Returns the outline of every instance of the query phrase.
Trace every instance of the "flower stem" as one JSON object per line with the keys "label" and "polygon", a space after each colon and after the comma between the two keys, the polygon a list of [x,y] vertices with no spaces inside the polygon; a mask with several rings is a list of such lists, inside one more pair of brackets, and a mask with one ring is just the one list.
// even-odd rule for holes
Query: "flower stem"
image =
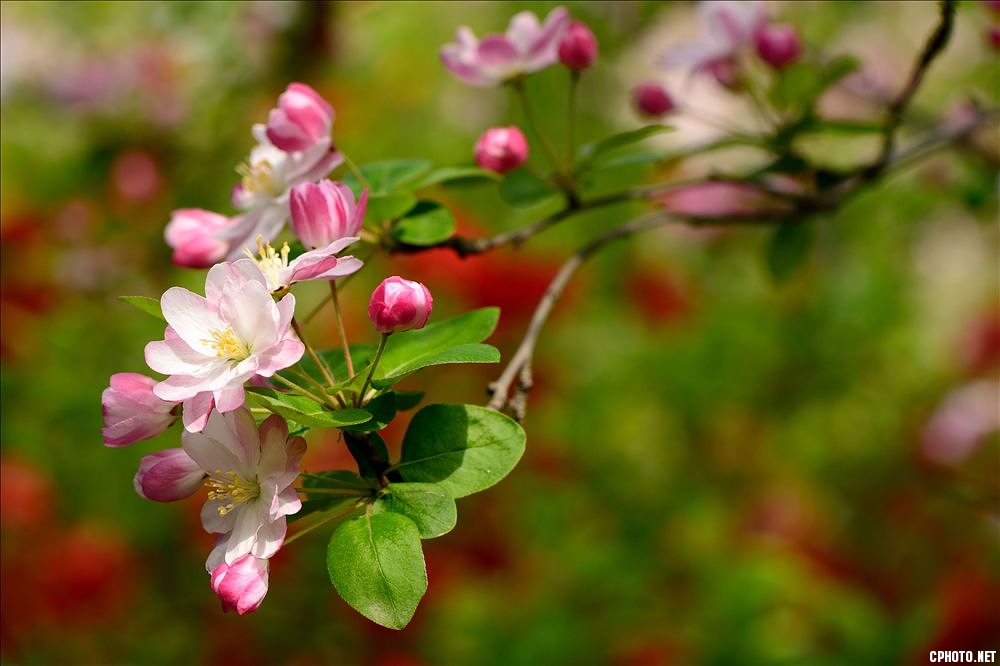
{"label": "flower stem", "polygon": [[319,396],[283,376],[276,373],[271,377],[274,379],[305,396],[319,403],[328,405],[336,409],[341,408],[325,395]]}
{"label": "flower stem", "polygon": [[349,376],[349,380],[354,378],[355,372],[345,330],[339,301],[338,292],[335,280],[330,280],[331,295],[333,304],[338,331],[340,337]]}
{"label": "flower stem", "polygon": [[576,94],[580,77],[580,72],[576,70],[571,70],[568,96],[567,115],[567,154],[566,173],[572,173],[575,161],[575,131],[576,109]]}
{"label": "flower stem", "polygon": [[301,327],[294,317],[291,322],[293,329],[304,345],[311,358],[317,366],[330,387],[334,386],[336,382],[331,371],[323,359],[319,357],[311,345],[307,341],[303,334]]}
{"label": "flower stem", "polygon": [[[336,519],[344,517],[348,515],[358,508],[360,501],[352,503],[348,509],[337,512],[334,512],[329,515],[285,539],[283,545],[286,546],[306,534]],[[344,505],[341,504],[334,508],[339,509]]]}
{"label": "flower stem", "polygon": [[374,372],[380,360],[389,337],[390,333],[383,333],[381,337],[377,351],[369,370],[368,374],[357,398],[356,406],[360,407],[364,399],[365,394],[374,374]]}
{"label": "flower stem", "polygon": [[344,153],[344,162],[349,170],[364,188],[370,190],[372,189],[370,184],[358,166]]}
{"label": "flower stem", "polygon": [[547,159],[557,175],[561,178],[561,171],[558,159],[554,150],[545,135],[541,132],[525,90],[524,85],[522,80],[516,80],[510,84],[520,102],[527,125],[538,139],[542,147]]}

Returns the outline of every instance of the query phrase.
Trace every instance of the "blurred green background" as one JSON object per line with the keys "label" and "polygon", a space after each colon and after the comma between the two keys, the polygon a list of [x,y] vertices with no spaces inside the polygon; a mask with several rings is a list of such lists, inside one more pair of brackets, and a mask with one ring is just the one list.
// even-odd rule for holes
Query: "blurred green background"
{"label": "blurred green background", "polygon": [[[436,51],[464,24],[479,34],[501,30],[517,10],[547,13],[556,3],[480,2],[231,3],[227,2],[5,2],[0,6],[2,171],[2,589],[0,655],[9,664],[865,664],[926,663],[929,649],[1000,649],[1000,447],[996,433],[999,333],[996,127],[959,152],[934,155],[816,222],[817,246],[804,267],[785,283],[774,283],[762,258],[769,230],[666,228],[607,249],[581,271],[541,337],[527,419],[528,450],[520,466],[497,488],[460,502],[456,531],[425,544],[430,588],[411,625],[400,633],[376,627],[350,610],[327,583],[322,532],[303,538],[274,559],[269,595],[260,610],[243,618],[221,612],[202,565],[211,543],[198,524],[199,497],[168,507],[139,499],[130,483],[141,455],[178,444],[178,430],[122,450],[101,446],[100,393],[114,371],[145,372],[143,345],[162,336],[162,325],[116,300],[122,293],[155,296],[174,283],[202,291],[204,272],[173,268],[161,233],[172,209],[197,206],[228,213],[235,168],[253,144],[249,134],[291,80],[309,83],[334,104],[336,144],[357,162],[421,156],[441,165],[471,162],[473,141],[488,127],[518,120],[504,90],[467,88],[440,67]],[[462,260],[445,251],[376,259],[343,293],[352,342],[375,341],[364,314],[370,289],[388,273],[424,280],[435,295],[435,318],[486,305],[502,306],[502,325],[492,340],[507,357],[516,346],[539,295],[564,259],[588,238],[636,213],[634,204],[583,216],[516,248]],[[689,2],[566,3],[600,40],[601,59],[580,85],[580,141],[639,126],[627,90],[641,80],[668,80],[684,102],[713,86],[656,70],[656,54],[698,32]],[[799,26],[814,53],[860,55],[871,80],[896,91],[936,17],[934,3],[772,3],[772,13]],[[960,5],[956,36],[914,102],[918,127],[970,99],[996,107],[1000,70],[984,34],[996,15],[971,1]],[[509,209],[489,185],[434,192],[455,210],[465,234],[497,233],[541,216]],[[434,401],[481,402],[498,368],[447,367],[408,380]],[[528,81],[546,127],[561,129],[566,73],[553,67]],[[333,437],[316,432],[305,464],[312,469],[351,464]],[[823,144],[827,158],[852,163],[872,148],[854,140]],[[661,147],[685,146],[706,132],[688,114]],[[876,108],[849,97],[829,101],[833,112],[878,119]],[[323,313],[306,329],[320,345],[335,343],[332,318]],[[681,179],[699,172],[684,164],[643,177]],[[717,113],[746,128],[739,107],[719,106]],[[311,308],[325,294],[304,288],[298,300]],[[396,448],[404,427],[394,424],[384,436]]]}

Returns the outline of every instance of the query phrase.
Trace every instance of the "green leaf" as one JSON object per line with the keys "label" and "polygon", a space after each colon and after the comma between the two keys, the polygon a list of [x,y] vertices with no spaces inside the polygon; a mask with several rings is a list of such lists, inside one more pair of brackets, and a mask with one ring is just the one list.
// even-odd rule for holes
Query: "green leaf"
{"label": "green leaf", "polygon": [[259,406],[282,416],[303,426],[320,428],[329,427],[342,428],[359,425],[371,420],[371,415],[364,410],[352,408],[334,411],[330,410],[309,398],[298,395],[281,393],[272,389],[253,388],[248,390],[248,398]]}
{"label": "green leaf", "polygon": [[334,532],[329,542],[327,552],[327,566],[331,581],[338,593],[347,603],[364,616],[379,625],[394,629],[402,629],[409,623],[427,587],[426,569],[420,542],[420,529],[408,518],[396,512],[373,513],[343,522]]}
{"label": "green leaf", "polygon": [[585,162],[592,162],[597,158],[616,149],[636,143],[654,135],[675,130],[671,125],[653,124],[637,129],[616,134],[594,143],[585,145],[580,152]]}
{"label": "green leaf", "polygon": [[455,220],[450,210],[439,203],[433,201],[421,200],[392,227],[392,235],[395,240],[411,245],[422,246],[431,246],[446,240],[451,237],[455,230]]}
{"label": "green leaf", "polygon": [[497,411],[473,405],[456,405],[436,404],[424,407],[414,416],[404,437],[400,462],[394,467],[406,481],[436,483],[455,499],[486,489],[497,483],[512,470],[524,452],[526,439],[523,429],[513,420]]}
{"label": "green leaf", "polygon": [[[361,171],[371,188],[371,194],[385,194],[395,192],[412,183],[430,170],[432,166],[429,161],[417,159],[401,159],[368,163],[359,167]],[[344,175],[343,181],[358,195],[363,187],[352,172]]]}
{"label": "green leaf", "polygon": [[165,322],[165,318],[162,313],[159,300],[153,298],[144,296],[118,296],[119,300],[136,308]]}
{"label": "green leaf", "polygon": [[389,512],[398,513],[412,520],[419,530],[421,538],[427,539],[437,537],[449,532],[455,527],[457,520],[457,508],[454,500],[436,484],[426,483],[391,483],[373,505],[374,513]]}
{"label": "green leaf", "polygon": [[387,220],[395,219],[404,215],[417,205],[416,197],[410,193],[403,192],[394,194],[374,195],[369,197],[366,209],[365,217],[369,222],[377,224]]}
{"label": "green leaf", "polygon": [[769,272],[776,283],[780,284],[786,282],[802,266],[809,256],[813,242],[813,235],[811,226],[800,222],[783,224],[777,228],[771,237],[766,250],[766,262]]}
{"label": "green leaf", "polygon": [[498,308],[482,308],[448,319],[430,324],[424,328],[391,335],[388,341],[373,382],[375,388],[383,388],[424,367],[440,364],[469,362],[474,363],[499,362],[499,353],[493,346],[477,344],[492,333],[498,321],[499,313]]}
{"label": "green leaf", "polygon": [[396,407],[398,411],[404,411],[415,408],[424,397],[425,392],[421,391],[405,391],[395,390],[394,392],[396,399]]}
{"label": "green leaf", "polygon": [[540,178],[524,168],[518,168],[508,173],[500,185],[500,194],[504,201],[514,207],[521,208],[527,208],[546,201],[559,194],[559,190],[550,183]]}
{"label": "green leaf", "polygon": [[779,71],[770,92],[771,99],[778,109],[788,109],[793,107],[804,108],[809,107],[824,88],[823,75],[822,70],[812,63],[795,63]]}
{"label": "green leaf", "polygon": [[394,418],[397,412],[395,394],[391,390],[376,397],[364,405],[364,410],[372,416],[371,420],[351,429],[361,432],[367,432],[380,430],[386,427]]}
{"label": "green leaf", "polygon": [[437,169],[426,175],[413,185],[413,189],[420,189],[434,184],[461,183],[482,180],[500,181],[502,176],[496,172],[476,166],[449,166]]}

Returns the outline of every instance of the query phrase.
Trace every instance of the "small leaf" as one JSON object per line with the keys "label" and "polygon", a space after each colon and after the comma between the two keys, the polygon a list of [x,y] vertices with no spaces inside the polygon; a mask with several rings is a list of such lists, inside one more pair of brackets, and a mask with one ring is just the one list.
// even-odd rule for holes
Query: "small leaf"
{"label": "small leaf", "polygon": [[418,405],[426,393],[422,391],[405,391],[395,390],[396,402],[397,411],[404,411],[412,409]]}
{"label": "small leaf", "polygon": [[119,300],[136,308],[165,322],[165,318],[162,313],[159,300],[144,296],[118,296]]}
{"label": "small leaf", "polygon": [[253,388],[248,391],[248,397],[260,406],[304,426],[320,428],[343,428],[363,424],[371,419],[371,415],[366,411],[359,409],[330,410],[309,398],[298,395],[281,393],[272,389]]}
{"label": "small leaf", "polygon": [[396,408],[395,395],[391,390],[376,397],[364,405],[364,410],[371,415],[371,420],[351,429],[360,432],[367,432],[380,430],[384,428],[392,421],[396,414]]}
{"label": "small leaf", "polygon": [[[395,192],[405,187],[408,183],[412,183],[432,168],[431,163],[425,160],[415,159],[401,159],[368,163],[359,167],[361,171],[371,188],[370,194],[385,194]],[[363,187],[352,172],[344,175],[343,181],[358,195]]]}
{"label": "small leaf", "polygon": [[368,222],[376,224],[401,217],[413,208],[417,203],[416,197],[409,193],[404,193],[374,195],[369,197],[366,210],[365,217]]}
{"label": "small leaf", "polygon": [[419,529],[409,518],[396,512],[372,513],[342,523],[334,532],[327,547],[327,566],[331,581],[338,593],[347,603],[364,616],[379,625],[394,629],[402,629],[408,624],[427,588],[427,579]]}
{"label": "small leaf", "polygon": [[396,367],[391,375],[386,376],[373,380],[372,385],[377,388],[385,388],[401,380],[407,376],[423,368],[436,365],[467,363],[499,363],[500,359],[499,350],[490,345],[478,343],[468,343],[454,346],[436,353],[428,353],[422,354],[400,367]]}
{"label": "small leaf", "polygon": [[772,277],[777,284],[785,283],[802,266],[809,255],[812,247],[813,239],[812,229],[809,225],[801,223],[787,223],[778,227],[771,237],[766,252],[766,263]]}
{"label": "small leaf", "polygon": [[432,201],[424,200],[419,202],[402,217],[392,228],[392,235],[395,240],[411,245],[422,246],[431,246],[446,240],[451,237],[455,230],[455,220],[450,210],[439,203]]}
{"label": "small leaf", "polygon": [[[425,328],[393,334],[388,341],[373,382],[377,388],[382,388],[421,368],[442,363],[473,362],[495,362],[493,353],[486,350],[475,351],[469,345],[475,345],[489,336],[495,328],[499,317],[499,309],[491,307],[476,310],[448,319],[428,324]],[[496,350],[488,345],[478,345],[489,349]],[[447,353],[454,349],[455,353]]]}
{"label": "small leaf", "polygon": [[616,134],[591,144],[585,145],[580,152],[585,162],[593,161],[600,156],[616,149],[636,143],[654,135],[675,130],[671,125],[653,124],[636,129]]}
{"label": "small leaf", "polygon": [[449,532],[455,527],[457,520],[457,508],[454,500],[436,484],[428,483],[391,483],[373,505],[373,512],[379,513],[388,511],[401,514],[412,520],[419,530],[421,538],[427,539],[437,537]]}
{"label": "small leaf", "polygon": [[524,168],[518,168],[508,173],[500,185],[500,194],[504,201],[514,207],[521,208],[527,208],[546,201],[559,194],[559,190],[550,183],[540,178]]}
{"label": "small leaf", "polygon": [[436,169],[413,184],[413,189],[420,189],[435,184],[456,184],[484,180],[500,181],[502,176],[493,171],[474,166],[450,166]]}
{"label": "small leaf", "polygon": [[456,405],[437,404],[424,407],[414,416],[404,437],[400,462],[394,467],[406,481],[436,483],[455,499],[486,489],[495,484],[510,472],[519,460],[525,449],[525,435],[523,429],[513,420],[497,411],[473,405]]}
{"label": "small leaf", "polygon": [[369,485],[355,473],[345,470],[334,470],[315,474],[303,475],[302,487],[306,489],[314,489],[319,488],[331,492],[313,493],[303,492],[304,497],[301,509],[289,517],[289,521],[293,522],[313,513],[320,511],[332,510],[336,508],[344,508],[362,498],[373,494],[373,488]]}

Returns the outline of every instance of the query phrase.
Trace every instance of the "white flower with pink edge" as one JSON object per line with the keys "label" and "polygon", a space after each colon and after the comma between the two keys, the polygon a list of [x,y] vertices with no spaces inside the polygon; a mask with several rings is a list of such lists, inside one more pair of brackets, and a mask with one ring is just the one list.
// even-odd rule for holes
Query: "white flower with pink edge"
{"label": "white flower with pink edge", "polygon": [[236,262],[217,264],[208,272],[205,298],[179,286],[168,289],[161,298],[161,309],[168,324],[164,340],[149,342],[144,351],[149,368],[170,376],[153,387],[153,394],[166,401],[184,402],[185,426],[188,430],[199,429],[213,404],[219,412],[229,412],[243,405],[245,398],[244,383],[256,375],[269,377],[297,362],[304,352],[304,346],[290,328],[296,302],[290,293],[275,303],[265,278],[256,264],[247,258]]}

